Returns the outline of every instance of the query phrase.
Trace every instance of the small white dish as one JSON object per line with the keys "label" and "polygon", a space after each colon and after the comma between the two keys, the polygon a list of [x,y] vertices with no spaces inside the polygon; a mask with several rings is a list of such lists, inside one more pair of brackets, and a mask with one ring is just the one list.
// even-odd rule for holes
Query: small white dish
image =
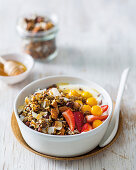
{"label": "small white dish", "polygon": [[[110,96],[109,95],[102,87],[95,83],[90,81],[85,80],[80,78],[67,76],[50,76],[52,77],[47,77],[33,82],[23,88],[17,97],[14,104],[14,109],[16,118],[22,135],[27,144],[32,148],[37,151],[44,154],[55,156],[64,157],[68,157],[80,155],[88,152],[94,149],[99,144],[105,133],[109,124],[110,119],[112,114],[112,101]],[[53,84],[59,83],[63,82],[71,84],[80,84],[95,89],[101,93],[109,106],[108,114],[109,114],[108,118],[98,127],[88,132],[74,135],[58,136],[60,135],[51,135],[38,132],[28,127],[23,123],[19,117],[17,110],[20,105],[23,105],[25,97],[29,95],[34,93],[36,89],[40,88],[43,89]]]}
{"label": "small white dish", "polygon": [[0,80],[1,80],[7,84],[15,84],[20,82],[24,80],[30,73],[34,65],[34,61],[32,57],[30,55],[22,53],[12,53],[8,54],[1,55],[1,57],[2,57],[6,60],[12,60],[17,61],[25,65],[27,69],[25,72],[16,76],[0,76]]}

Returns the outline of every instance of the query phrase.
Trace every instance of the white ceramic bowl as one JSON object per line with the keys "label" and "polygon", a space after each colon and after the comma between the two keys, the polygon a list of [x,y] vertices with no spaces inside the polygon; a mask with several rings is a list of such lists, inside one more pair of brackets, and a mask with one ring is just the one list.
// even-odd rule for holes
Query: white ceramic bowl
{"label": "white ceramic bowl", "polygon": [[12,54],[8,54],[2,55],[0,56],[7,60],[14,60],[22,63],[26,66],[27,70],[23,73],[16,76],[0,76],[0,80],[1,80],[8,84],[15,84],[20,82],[24,80],[30,73],[34,65],[34,61],[32,57],[30,55],[22,53],[10,53]]}
{"label": "white ceramic bowl", "polygon": [[[101,87],[97,84],[93,82],[87,81],[83,79],[74,77],[64,76],[55,76],[53,77],[49,77],[45,78],[35,81],[23,88],[17,97],[14,104],[14,109],[16,118],[23,137],[26,142],[30,147],[39,152],[42,153],[54,156],[65,157],[75,156],[83,154],[90,151],[96,147],[100,142],[105,133],[109,123],[110,117],[111,119],[112,109],[112,101],[108,93]],[[44,134],[31,129],[31,128],[27,127],[20,119],[18,115],[17,110],[18,106],[23,104],[24,102],[25,97],[33,93],[36,89],[40,88],[42,89],[58,82],[63,82],[73,84],[79,84],[91,87],[96,89],[97,90],[103,95],[109,106],[109,114],[108,118],[104,121],[104,123],[95,129],[92,130],[88,132],[74,135],[70,135],[64,136],[54,135]]]}

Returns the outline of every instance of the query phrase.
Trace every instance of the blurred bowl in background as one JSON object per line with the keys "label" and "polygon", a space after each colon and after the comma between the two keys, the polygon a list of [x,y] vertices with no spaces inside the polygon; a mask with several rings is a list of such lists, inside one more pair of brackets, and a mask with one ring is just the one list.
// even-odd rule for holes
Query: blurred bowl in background
{"label": "blurred bowl in background", "polygon": [[12,53],[8,54],[1,55],[1,57],[2,57],[6,60],[13,60],[21,63],[26,67],[26,71],[18,75],[14,76],[0,76],[0,80],[1,80],[7,84],[14,84],[18,83],[22,81],[26,78],[27,78],[31,71],[34,65],[34,61],[32,57],[30,55],[21,53]]}

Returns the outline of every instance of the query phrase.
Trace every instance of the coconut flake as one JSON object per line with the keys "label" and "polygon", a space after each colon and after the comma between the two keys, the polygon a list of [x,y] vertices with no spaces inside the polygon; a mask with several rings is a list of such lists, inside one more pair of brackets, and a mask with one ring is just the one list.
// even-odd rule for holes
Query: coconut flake
{"label": "coconut flake", "polygon": [[65,97],[63,98],[65,102],[69,101],[69,99]]}
{"label": "coconut flake", "polygon": [[38,118],[37,117],[38,114],[32,111],[32,115],[34,118]]}
{"label": "coconut flake", "polygon": [[48,134],[53,134],[55,131],[55,127],[49,127],[48,130]]}
{"label": "coconut flake", "polygon": [[60,96],[61,95],[57,88],[53,88],[49,90],[49,94],[55,97],[58,96]]}

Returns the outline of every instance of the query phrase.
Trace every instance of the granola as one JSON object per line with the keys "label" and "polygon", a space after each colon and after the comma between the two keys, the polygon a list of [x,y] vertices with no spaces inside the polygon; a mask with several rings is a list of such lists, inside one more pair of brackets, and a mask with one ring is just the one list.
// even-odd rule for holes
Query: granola
{"label": "granola", "polygon": [[39,89],[33,94],[26,97],[24,105],[18,107],[18,113],[20,118],[25,125],[39,132],[47,134],[58,135],[73,135],[89,131],[97,127],[102,124],[104,120],[108,117],[108,106],[104,102],[103,96],[99,93],[95,91],[95,95],[91,93],[80,88],[69,88],[69,85],[53,85],[45,89]]}
{"label": "granola", "polygon": [[26,17],[27,16],[20,18],[17,28],[19,33],[23,39],[23,51],[31,55],[33,58],[38,59],[48,58],[50,56],[57,55],[56,38],[57,28],[53,20],[46,16],[36,15],[29,15]]}

